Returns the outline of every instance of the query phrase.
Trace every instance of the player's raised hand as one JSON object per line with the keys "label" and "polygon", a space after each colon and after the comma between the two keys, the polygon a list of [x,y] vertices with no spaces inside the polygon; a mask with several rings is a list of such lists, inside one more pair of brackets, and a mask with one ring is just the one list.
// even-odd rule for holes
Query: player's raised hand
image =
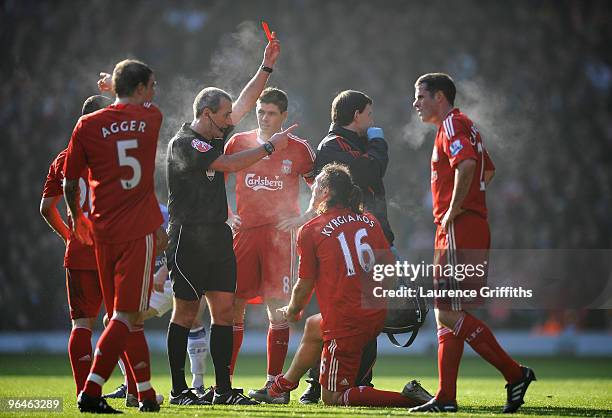
{"label": "player's raised hand", "polygon": [[278,132],[271,137],[270,140],[276,150],[281,150],[287,148],[288,138],[288,134],[291,133],[294,129],[298,127],[298,124],[294,124],[288,128],[283,131]]}
{"label": "player's raised hand", "polygon": [[262,65],[268,67],[273,68],[274,65],[279,55],[281,50],[280,45],[280,41],[276,37],[276,33],[272,32],[268,43],[265,49],[264,54]]}
{"label": "player's raised hand", "polygon": [[100,92],[102,93],[107,91],[111,92],[112,90],[112,75],[108,73],[102,72],[98,74],[100,78],[97,83]]}
{"label": "player's raised hand", "polygon": [[84,244],[89,246],[93,245],[93,230],[91,222],[88,218],[86,218],[82,212],[73,221],[72,229],[77,240]]}

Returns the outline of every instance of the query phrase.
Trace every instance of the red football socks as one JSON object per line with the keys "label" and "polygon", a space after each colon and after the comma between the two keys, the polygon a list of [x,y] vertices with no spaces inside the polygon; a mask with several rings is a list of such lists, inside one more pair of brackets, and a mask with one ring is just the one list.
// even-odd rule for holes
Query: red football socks
{"label": "red football socks", "polygon": [[120,355],[123,352],[129,332],[128,326],[124,323],[112,318],[108,325],[103,332],[95,349],[92,369],[88,377],[83,391],[88,395],[94,397],[101,397],[102,386],[108,379],[117,363]]}
{"label": "red football socks", "polygon": [[127,392],[132,395],[137,396],[138,392],[137,391],[136,382],[133,374],[129,366],[128,360],[124,351],[120,356],[122,362],[123,362],[125,374],[125,381],[127,388]]}
{"label": "red football socks", "polygon": [[[150,382],[151,377],[150,360],[148,345],[142,328],[130,332],[126,343],[125,352],[128,362],[128,366],[136,381],[136,385],[138,393],[138,397],[140,401],[147,399],[155,399],[156,394]],[[126,369],[126,374],[129,372]]]}
{"label": "red football socks", "polygon": [[282,373],[285,359],[287,354],[290,330],[289,325],[286,321],[274,324],[270,323],[267,336],[267,372],[268,376],[276,376]]}
{"label": "red football socks", "polygon": [[342,404],[346,406],[370,406],[381,407],[385,406],[392,407],[410,407],[419,405],[420,403],[410,399],[397,392],[379,390],[368,386],[359,386],[347,389],[342,396]]}
{"label": "red football socks", "polygon": [[438,329],[438,362],[439,386],[435,398],[443,402],[455,401],[456,397],[456,385],[460,361],[463,353],[464,345],[464,340],[454,335],[450,329],[443,327]]}
{"label": "red football socks", "polygon": [[299,382],[292,382],[284,378],[283,374],[278,374],[275,379],[273,383],[270,388],[271,394],[279,394],[291,391],[295,389],[299,386]]}
{"label": "red football socks", "polygon": [[233,327],[233,337],[232,356],[230,366],[230,376],[233,376],[234,369],[240,349],[243,341],[244,333],[244,323],[235,323]]}
{"label": "red football socks", "polygon": [[91,341],[92,332],[90,329],[81,327],[74,327],[71,332],[68,345],[68,349],[69,357],[76,386],[77,396],[83,389],[91,367],[93,354],[92,352]]}
{"label": "red football socks", "polygon": [[499,370],[503,375],[507,382],[512,383],[522,379],[522,372],[519,364],[512,359],[503,349],[499,344],[488,326],[475,317],[468,313],[466,313],[457,323],[454,331],[455,335],[469,343],[473,350],[477,352],[480,356]]}

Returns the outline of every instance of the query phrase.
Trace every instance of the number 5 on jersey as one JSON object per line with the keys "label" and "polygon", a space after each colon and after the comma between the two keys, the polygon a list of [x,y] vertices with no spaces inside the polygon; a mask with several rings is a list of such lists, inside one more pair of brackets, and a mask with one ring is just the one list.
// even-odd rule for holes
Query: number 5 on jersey
{"label": "number 5 on jersey", "polygon": [[131,139],[127,140],[121,140],[116,142],[117,146],[119,165],[122,166],[128,166],[132,168],[133,172],[133,176],[128,180],[121,179],[122,189],[129,190],[135,187],[139,184],[141,177],[141,166],[138,160],[134,157],[127,155],[127,150],[138,148],[138,144],[137,139]]}

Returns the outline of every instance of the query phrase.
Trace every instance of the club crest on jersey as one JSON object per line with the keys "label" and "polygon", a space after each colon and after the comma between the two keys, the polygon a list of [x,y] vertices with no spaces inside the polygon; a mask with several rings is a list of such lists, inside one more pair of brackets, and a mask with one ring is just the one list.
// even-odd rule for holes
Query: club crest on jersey
{"label": "club crest on jersey", "polygon": [[455,157],[461,150],[463,147],[460,140],[456,140],[451,143],[450,148],[451,157]]}
{"label": "club crest on jersey", "polygon": [[202,153],[206,152],[213,148],[210,144],[207,143],[198,139],[194,138],[191,143],[192,147],[198,151]]}
{"label": "club crest on jersey", "polygon": [[283,160],[281,169],[283,174],[288,175],[291,173],[292,161],[290,160]]}
{"label": "club crest on jersey", "polygon": [[207,169],[206,172],[207,177],[209,181],[213,181],[214,177],[215,177],[216,171],[212,169]]}
{"label": "club crest on jersey", "polygon": [[431,161],[433,162],[437,162],[439,161],[439,157],[437,147],[435,146],[434,145],[433,149]]}

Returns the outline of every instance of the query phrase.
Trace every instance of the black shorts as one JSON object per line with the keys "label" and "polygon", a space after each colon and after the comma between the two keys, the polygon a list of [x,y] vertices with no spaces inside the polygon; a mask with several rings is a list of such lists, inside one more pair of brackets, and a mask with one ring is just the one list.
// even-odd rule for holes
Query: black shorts
{"label": "black shorts", "polygon": [[235,293],[236,287],[236,260],[232,245],[232,234],[231,229],[226,223],[215,225],[182,225],[170,224],[168,230],[169,242],[166,251],[167,264],[175,297],[185,300],[198,300],[207,291],[222,291]]}

